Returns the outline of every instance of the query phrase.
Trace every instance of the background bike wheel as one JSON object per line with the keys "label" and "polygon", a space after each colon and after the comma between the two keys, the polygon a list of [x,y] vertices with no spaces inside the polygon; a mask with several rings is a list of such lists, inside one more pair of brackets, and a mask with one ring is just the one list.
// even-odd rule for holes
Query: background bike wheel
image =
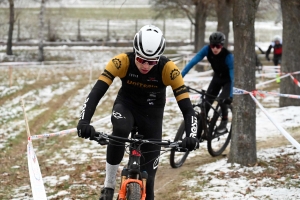
{"label": "background bike wheel", "polygon": [[[173,150],[171,150],[170,157],[170,164],[172,168],[178,168],[182,166],[186,159],[189,153],[189,151],[184,152],[180,152]],[[176,134],[174,141],[183,140],[186,136],[185,127],[185,123],[183,120]]]}
{"label": "background bike wheel", "polygon": [[[209,125],[209,130],[208,134],[207,143],[208,152],[209,152],[211,156],[218,156],[222,154],[228,145],[230,141],[231,137],[232,119],[232,106],[228,104],[228,116],[227,131],[221,134],[220,134],[216,132],[216,128],[220,125],[222,117],[222,115],[217,113],[214,113],[214,115]],[[219,113],[221,113],[220,109],[219,108]]]}
{"label": "background bike wheel", "polygon": [[127,188],[126,199],[129,200],[140,200],[141,198],[141,188],[139,184],[137,183],[131,182],[133,183],[129,183],[127,186]]}

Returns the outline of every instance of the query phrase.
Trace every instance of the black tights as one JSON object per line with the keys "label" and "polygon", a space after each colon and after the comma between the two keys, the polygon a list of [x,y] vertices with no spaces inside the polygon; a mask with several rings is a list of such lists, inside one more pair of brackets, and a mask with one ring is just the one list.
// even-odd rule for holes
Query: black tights
{"label": "black tights", "polygon": [[[123,137],[128,137],[133,125],[137,125],[139,134],[143,136],[144,139],[162,139],[162,130],[163,108],[145,108],[141,109],[137,107],[129,107],[122,104],[115,104],[113,110],[111,119],[113,126],[113,135]],[[158,157],[160,153],[160,147],[155,145],[147,144],[143,144],[140,151],[145,152],[141,158],[141,171],[146,171],[148,175],[146,190],[146,200],[154,200],[154,184],[155,176],[158,165]],[[125,146],[115,142],[111,142],[107,148],[107,162],[112,165],[118,164],[122,161],[124,154]]]}

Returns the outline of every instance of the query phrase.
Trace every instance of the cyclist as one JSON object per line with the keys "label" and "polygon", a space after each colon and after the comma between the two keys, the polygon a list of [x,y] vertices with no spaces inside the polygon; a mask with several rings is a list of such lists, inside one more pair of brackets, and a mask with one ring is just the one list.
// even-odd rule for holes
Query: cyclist
{"label": "cyclist", "polygon": [[280,36],[276,35],[273,40],[271,44],[269,46],[267,51],[266,52],[266,58],[269,62],[270,60],[269,55],[273,47],[273,62],[275,66],[276,66],[280,65],[281,61],[282,49],[282,41]]}
{"label": "cyclist", "polygon": [[[282,50],[282,41],[280,36],[278,35],[276,35],[273,40],[271,44],[269,46],[267,51],[266,52],[266,58],[269,62],[270,60],[269,55],[273,47],[273,60],[274,66],[280,66],[281,62]],[[279,74],[276,74],[277,79],[276,80],[277,83],[281,83],[280,82]],[[275,72],[277,73],[276,69]]]}
{"label": "cyclist", "polygon": [[[232,101],[233,90],[234,74],[234,65],[233,54],[228,50],[224,47],[225,37],[224,33],[218,32],[213,32],[209,38],[210,44],[203,47],[182,70],[182,76],[184,77],[192,67],[202,60],[206,56],[212,67],[214,74],[212,79],[207,90],[207,99],[209,103],[213,103],[214,98],[208,95],[217,96],[222,88],[220,96],[223,100],[220,105],[222,110],[222,120],[220,124],[217,128],[217,131],[220,133],[226,131],[226,127],[228,120],[228,115],[227,104],[230,104]],[[210,108],[209,104],[206,104],[206,114],[208,114]]]}
{"label": "cyclist", "polygon": [[[91,119],[100,100],[104,95],[109,87],[112,83],[115,77],[120,77],[122,84],[113,106],[111,120],[113,127],[112,135],[123,137],[128,137],[133,126],[137,126],[139,133],[144,136],[143,139],[162,139],[162,129],[163,115],[166,98],[166,87],[171,85],[175,97],[184,117],[186,130],[188,137],[183,140],[183,146],[191,151],[196,149],[199,144],[198,139],[196,138],[197,122],[196,116],[190,100],[188,92],[178,68],[172,61],[162,55],[165,49],[166,42],[161,30],[157,27],[152,25],[145,25],[135,35],[133,43],[133,52],[123,53],[112,58],[108,63],[85,101],[77,127],[79,137],[85,138],[89,138],[95,130],[90,124]],[[100,200],[112,200],[116,183],[116,178],[117,170],[124,154],[125,146],[118,143],[111,142],[107,147],[106,160],[106,175],[103,189],[101,191]],[[154,200],[154,184],[155,176],[158,164],[157,159],[159,155],[160,147],[146,144],[141,147],[142,151],[147,152],[141,159],[141,170],[148,172],[148,177],[146,187],[146,200]]]}

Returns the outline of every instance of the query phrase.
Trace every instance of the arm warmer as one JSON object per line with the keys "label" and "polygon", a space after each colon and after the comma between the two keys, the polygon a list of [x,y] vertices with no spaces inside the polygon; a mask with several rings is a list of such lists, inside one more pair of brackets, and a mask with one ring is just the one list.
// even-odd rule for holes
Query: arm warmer
{"label": "arm warmer", "polygon": [[191,102],[189,98],[186,98],[179,101],[178,102],[179,107],[182,112],[182,113],[184,117],[186,134],[188,137],[192,137],[196,138],[197,136],[197,120],[195,112],[192,106]]}
{"label": "arm warmer", "polygon": [[83,121],[89,124],[97,106],[100,100],[104,95],[108,89],[109,87],[109,85],[103,81],[99,80],[98,80],[92,89],[87,98],[85,101],[80,114],[80,121]]}

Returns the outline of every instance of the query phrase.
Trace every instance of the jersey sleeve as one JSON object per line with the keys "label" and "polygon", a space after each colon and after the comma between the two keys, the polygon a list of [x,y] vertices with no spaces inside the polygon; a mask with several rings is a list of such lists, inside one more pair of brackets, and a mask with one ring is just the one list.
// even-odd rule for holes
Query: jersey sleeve
{"label": "jersey sleeve", "polygon": [[108,84],[109,85],[111,85],[115,77],[123,78],[126,74],[128,69],[129,63],[129,59],[127,55],[128,54],[119,54],[111,59],[106,66],[103,73],[100,75],[99,80],[100,80]]}
{"label": "jersey sleeve", "polygon": [[228,54],[225,60],[225,62],[229,69],[229,74],[231,83],[230,96],[231,97],[233,96],[233,92],[234,80],[234,58],[233,54],[229,53],[231,54]]}
{"label": "jersey sleeve", "polygon": [[202,60],[203,60],[204,57],[208,55],[209,46],[207,45],[203,47],[192,59],[184,68],[181,73],[182,73],[183,78],[186,75],[192,67]]}
{"label": "jersey sleeve", "polygon": [[191,103],[189,96],[189,94],[185,85],[181,74],[177,66],[171,61],[170,61],[166,63],[162,72],[163,80],[164,84],[168,86],[169,85],[172,87],[174,95],[177,101],[179,107],[183,115],[185,123],[185,129],[187,137],[195,137],[196,139],[197,133],[197,120],[196,115]]}
{"label": "jersey sleeve", "polygon": [[171,61],[170,61],[166,63],[162,72],[162,78],[164,85],[169,86],[171,86],[175,97],[177,101],[177,102],[185,98],[189,98],[189,94],[185,85],[184,84],[183,78],[177,66]]}

